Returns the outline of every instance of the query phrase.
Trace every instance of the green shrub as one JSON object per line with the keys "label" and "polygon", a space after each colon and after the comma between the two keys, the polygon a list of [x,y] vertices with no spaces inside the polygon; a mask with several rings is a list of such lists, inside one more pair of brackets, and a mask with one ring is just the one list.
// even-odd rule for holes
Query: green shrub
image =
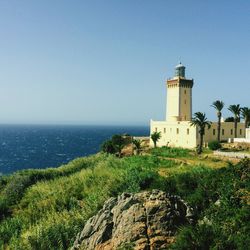
{"label": "green shrub", "polygon": [[[176,243],[172,245],[172,249],[245,249],[249,246],[250,216],[249,202],[250,182],[250,160],[246,159],[235,165],[231,164],[227,167],[213,170],[204,166],[185,166],[181,167],[173,161],[157,155],[168,153],[183,155],[185,151],[179,150],[157,149],[154,155],[126,157],[122,159],[106,154],[101,154],[91,157],[79,159],[57,169],[34,170],[22,171],[10,176],[2,182],[0,194],[0,207],[5,211],[0,224],[0,249],[68,249],[72,244],[76,235],[82,228],[85,222],[101,208],[105,200],[112,196],[116,196],[123,192],[137,192],[142,190],[156,188],[161,189],[169,193],[179,195],[193,207],[196,214],[194,224],[181,228],[177,236]],[[158,172],[164,168],[170,168],[168,177],[161,177]]]}
{"label": "green shrub", "polygon": [[104,142],[101,146],[101,150],[105,153],[111,154],[115,154],[116,152],[116,150],[111,140],[108,140]]}
{"label": "green shrub", "polygon": [[189,149],[179,148],[175,148],[164,146],[160,148],[153,148],[151,151],[152,154],[156,156],[171,157],[171,158],[182,157],[188,157],[191,151]]}
{"label": "green shrub", "polygon": [[212,141],[208,143],[208,146],[210,150],[217,150],[221,148],[221,146],[220,142],[216,140],[217,141]]}
{"label": "green shrub", "polygon": [[159,177],[158,173],[152,170],[143,168],[141,167],[136,167],[132,166],[126,169],[124,182],[125,186],[123,187],[124,189],[124,191],[131,192],[138,192],[149,188],[154,184],[152,183],[156,182]]}
{"label": "green shrub", "polygon": [[1,175],[0,173],[0,194],[2,189],[3,191],[3,189],[7,183],[8,181],[8,176],[4,175]]}
{"label": "green shrub", "polygon": [[197,227],[193,226],[189,226],[183,227],[180,231],[179,235],[177,237],[176,243],[171,246],[170,249],[180,250],[195,249],[202,249],[206,250],[210,249],[213,244],[213,240],[215,236],[215,233],[211,225],[208,225],[204,224]]}
{"label": "green shrub", "polygon": [[102,144],[101,149],[104,153],[113,154],[115,154],[119,156],[120,158],[122,150],[126,144],[128,144],[130,141],[130,139],[123,137],[125,136],[119,135],[113,135],[111,139],[106,141]]}
{"label": "green shrub", "polygon": [[187,172],[179,173],[174,174],[165,180],[165,184],[164,191],[181,196],[184,199],[189,202],[192,207],[196,208],[196,212],[199,213],[206,207],[211,197],[208,198],[208,193],[212,196],[213,191],[210,192],[207,182],[208,179],[211,185],[211,181],[209,179],[214,171],[208,168],[200,166],[196,166],[191,170]]}
{"label": "green shrub", "polygon": [[90,167],[94,164],[96,164],[101,160],[103,156],[97,155],[95,156],[82,158],[78,158],[74,160],[67,164],[57,168],[37,169],[30,169],[18,171],[12,175],[7,177],[3,178],[2,185],[2,189],[0,195],[0,219],[10,215],[11,211],[10,207],[15,204],[19,202],[23,196],[26,189],[31,186],[40,181],[52,180],[58,177],[68,176],[88,167]]}
{"label": "green shrub", "polygon": [[[159,176],[153,164],[159,164],[163,161],[154,157],[148,156],[144,158],[135,157],[120,159],[111,155],[102,154],[93,158],[85,158],[85,163],[89,166],[69,175],[55,177],[51,179],[41,179],[35,183],[18,192],[19,201],[10,206],[5,206],[6,208],[15,210],[15,213],[9,215],[9,218],[4,218],[0,223],[0,250],[3,245],[12,249],[66,249],[71,246],[76,235],[80,231],[86,220],[98,211],[102,206],[105,200],[112,196],[116,196],[123,192],[136,192],[145,189],[149,189],[153,187],[159,187],[160,183]],[[9,186],[10,182],[6,187],[9,193],[11,186],[18,190],[25,179],[15,177],[18,181],[15,187],[14,182],[12,178],[13,185]],[[70,164],[72,168],[77,168],[78,164],[83,161],[79,160],[62,167],[61,172],[68,168]]]}
{"label": "green shrub", "polygon": [[14,178],[10,181],[6,187],[3,192],[3,196],[8,197],[8,201],[10,205],[19,200],[22,196],[25,189],[30,185],[31,185],[32,180],[31,176],[27,175],[24,175],[16,174]]}
{"label": "green shrub", "polygon": [[[197,213],[198,223],[190,227],[183,227],[178,234],[176,242],[171,248],[174,249],[248,249],[250,244],[250,240],[248,236],[250,232],[250,226],[249,222],[250,218],[249,199],[250,184],[249,180],[250,176],[250,159],[246,159],[235,165],[229,165],[228,167],[208,172],[201,178],[197,180],[197,186],[189,195],[183,191],[183,193],[187,200],[195,207],[195,203],[199,209],[196,210]],[[175,192],[179,193],[187,187],[178,186],[178,181],[175,180]]]}

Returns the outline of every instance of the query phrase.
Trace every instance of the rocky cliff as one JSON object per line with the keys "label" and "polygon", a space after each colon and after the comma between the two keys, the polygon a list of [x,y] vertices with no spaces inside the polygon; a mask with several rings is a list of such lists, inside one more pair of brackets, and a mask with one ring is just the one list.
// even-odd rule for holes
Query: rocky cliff
{"label": "rocky cliff", "polygon": [[156,190],[134,194],[124,193],[116,198],[111,198],[106,201],[102,209],[94,216],[87,221],[81,233],[79,233],[71,250],[81,249],[92,250],[134,249],[139,250],[165,249],[174,241],[177,228],[184,224],[192,223],[192,210],[180,197],[168,195],[164,192]]}

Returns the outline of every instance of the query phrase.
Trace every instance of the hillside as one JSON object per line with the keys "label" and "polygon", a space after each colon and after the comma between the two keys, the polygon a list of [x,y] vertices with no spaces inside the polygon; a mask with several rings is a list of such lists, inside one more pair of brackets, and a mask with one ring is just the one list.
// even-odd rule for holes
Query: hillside
{"label": "hillside", "polygon": [[99,210],[107,199],[118,195],[124,192],[134,193],[145,190],[158,189],[181,197],[194,209],[195,217],[195,224],[179,228],[175,242],[170,248],[175,249],[246,249],[250,245],[249,234],[250,209],[249,211],[250,200],[249,196],[250,190],[249,176],[250,172],[250,160],[245,160],[234,164],[206,154],[198,157],[192,151],[181,149],[158,148],[150,151],[147,155],[118,158],[114,156],[100,153],[89,157],[79,158],[61,167],[41,170],[29,170],[21,171],[9,176],[3,176],[0,180],[0,249],[67,249],[72,246],[76,236],[82,229],[85,222]]}

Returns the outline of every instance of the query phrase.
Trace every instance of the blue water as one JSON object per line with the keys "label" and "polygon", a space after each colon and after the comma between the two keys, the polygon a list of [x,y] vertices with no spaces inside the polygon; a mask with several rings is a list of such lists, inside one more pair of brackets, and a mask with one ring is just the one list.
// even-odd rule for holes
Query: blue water
{"label": "blue water", "polygon": [[0,173],[4,174],[8,174],[18,170],[30,168],[37,168],[56,167],[68,162],[76,157],[85,156],[98,152],[103,141],[109,138],[114,134],[122,134],[127,133],[132,135],[144,136],[149,135],[149,127],[137,127],[129,126],[125,127],[109,126],[42,126],[12,125],[0,125]]}

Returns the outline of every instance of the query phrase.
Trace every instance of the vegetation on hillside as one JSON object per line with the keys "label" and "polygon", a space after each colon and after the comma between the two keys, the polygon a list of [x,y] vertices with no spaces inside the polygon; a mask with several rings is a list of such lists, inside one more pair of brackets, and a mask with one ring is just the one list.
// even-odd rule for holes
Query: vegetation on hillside
{"label": "vegetation on hillside", "polygon": [[142,142],[140,140],[134,139],[132,140],[133,148],[133,149],[136,155],[139,155],[142,149]]}
{"label": "vegetation on hillside", "polygon": [[122,149],[129,143],[130,143],[130,137],[128,136],[123,136],[118,134],[114,134],[111,139],[105,141],[101,146],[102,153],[103,152],[105,153],[117,155],[119,157],[121,157],[122,153]]}
{"label": "vegetation on hillside", "polygon": [[176,241],[172,248],[177,249],[246,249],[250,244],[248,236],[250,232],[249,227],[250,212],[249,208],[250,202],[249,196],[250,190],[249,184],[250,166],[249,160],[245,160],[235,165],[224,163],[222,168],[220,160],[214,161],[206,157],[198,163],[196,154],[189,150],[163,147],[154,149],[147,155],[139,155],[123,158],[116,157],[110,154],[103,153],[88,157],[77,159],[64,166],[55,169],[33,170],[21,171],[9,176],[3,176],[0,180],[0,209],[1,213],[0,226],[0,249],[68,249],[72,244],[76,235],[82,228],[87,219],[96,213],[101,207],[106,199],[124,192],[137,192],[148,189],[159,189],[180,196],[190,204],[195,210],[196,219],[193,225],[180,228]]}
{"label": "vegetation on hillside", "polygon": [[[248,249],[250,245],[249,232],[250,234],[250,208],[249,210],[250,200],[249,194],[250,188],[250,162],[248,158],[235,165],[229,164],[228,167],[219,169],[215,171],[199,172],[199,170],[193,173],[192,172],[184,176],[180,175],[177,178],[173,177],[168,179],[169,185],[172,189],[172,191],[177,193],[188,200],[191,205],[196,209],[197,221],[194,225],[182,228],[172,249]],[[189,178],[190,182],[187,181]]]}

